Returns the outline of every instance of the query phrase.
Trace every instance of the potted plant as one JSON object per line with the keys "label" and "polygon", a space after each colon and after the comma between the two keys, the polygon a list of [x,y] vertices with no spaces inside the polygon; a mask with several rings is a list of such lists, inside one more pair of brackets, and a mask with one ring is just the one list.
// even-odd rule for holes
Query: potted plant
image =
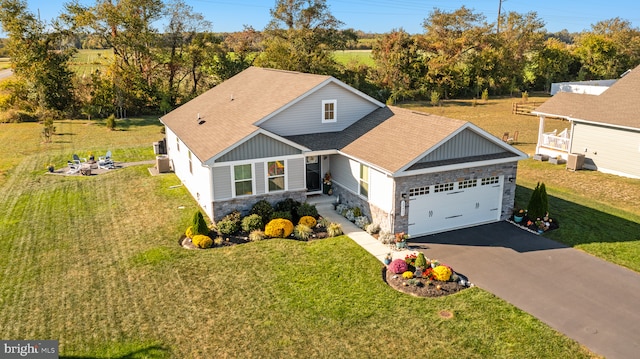
{"label": "potted plant", "polygon": [[323,194],[333,195],[332,184],[332,180],[331,173],[329,172],[327,172],[324,177],[323,180]]}
{"label": "potted plant", "polygon": [[407,243],[406,242],[409,237],[409,235],[404,232],[400,232],[395,234],[395,238],[396,248],[401,249],[401,248],[405,248],[407,247]]}
{"label": "potted plant", "polygon": [[389,253],[385,256],[384,260],[384,264],[388,266],[392,261],[392,257],[391,253]]}
{"label": "potted plant", "polygon": [[521,223],[526,213],[524,210],[524,209],[519,208],[515,208],[513,214],[513,219],[515,223]]}

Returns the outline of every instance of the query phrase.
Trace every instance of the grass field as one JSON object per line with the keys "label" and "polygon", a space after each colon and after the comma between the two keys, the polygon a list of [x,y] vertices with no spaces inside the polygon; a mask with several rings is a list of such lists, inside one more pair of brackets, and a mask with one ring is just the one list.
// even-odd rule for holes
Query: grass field
{"label": "grass field", "polygon": [[[534,318],[477,287],[452,296],[436,299],[414,298],[391,289],[380,280],[380,263],[346,236],[311,242],[272,240],[204,251],[187,251],[177,247],[178,238],[197,206],[175,175],[150,176],[146,166],[130,167],[91,177],[66,177],[44,174],[47,163],[60,167],[76,152],[82,157],[112,150],[116,162],[153,159],[152,143],[161,138],[159,121],[147,117],[118,123],[118,131],[108,131],[101,122],[73,121],[56,122],[57,133],[52,144],[41,143],[39,124],[0,124],[0,284],[0,339],[60,339],[61,358],[129,358],[326,357],[365,358],[416,356],[470,358],[588,358],[594,355]],[[548,236],[595,254],[638,271],[640,238],[639,182],[587,171],[571,173],[547,164],[524,160],[519,165],[517,201],[524,201],[537,181],[546,181],[553,214],[560,218],[561,228]],[[461,100],[434,109],[421,103],[403,104],[410,107],[471,120],[492,133],[520,130],[521,149],[531,150],[537,124],[535,117],[510,116],[510,98],[473,107]],[[443,309],[455,314],[448,320],[437,315]]]}
{"label": "grass field", "polygon": [[339,63],[345,65],[352,63],[363,64],[371,67],[375,66],[375,62],[371,56],[371,50],[346,50],[342,51],[334,51],[334,59]]}
{"label": "grass field", "polygon": [[113,56],[113,51],[110,49],[82,49],[77,52],[72,60],[71,69],[75,71],[79,76],[88,75],[105,67],[108,61],[112,60]]}

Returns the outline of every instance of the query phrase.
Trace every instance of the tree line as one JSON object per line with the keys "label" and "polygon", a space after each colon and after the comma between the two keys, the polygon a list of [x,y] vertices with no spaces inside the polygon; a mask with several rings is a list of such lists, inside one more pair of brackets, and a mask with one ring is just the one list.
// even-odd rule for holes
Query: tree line
{"label": "tree line", "polygon": [[[0,109],[4,112],[0,121],[22,121],[84,116],[99,117],[166,113],[250,66],[258,66],[331,75],[388,104],[407,99],[479,97],[480,93],[505,94],[528,90],[548,90],[552,82],[575,80],[614,78],[640,63],[640,31],[625,20],[615,18],[592,25],[591,30],[576,34],[565,32],[550,34],[545,31],[543,21],[534,13],[504,13],[496,23],[488,22],[484,16],[464,6],[451,12],[435,9],[427,14],[422,24],[423,34],[410,34],[398,28],[372,39],[370,35],[351,29],[340,29],[344,24],[333,16],[324,0],[275,0],[270,22],[261,32],[247,25],[243,31],[226,34],[213,34],[211,23],[182,0],[95,0],[94,5],[84,5],[77,1],[67,3],[60,17],[45,23],[28,11],[26,0],[0,0],[0,22],[7,37],[3,44],[10,57],[15,77],[0,84]],[[113,57],[103,57],[104,65],[90,74],[78,76],[70,69],[73,55],[82,45],[113,50]],[[375,66],[358,63],[339,64],[333,57],[333,51],[357,47],[359,38],[367,36]]]}

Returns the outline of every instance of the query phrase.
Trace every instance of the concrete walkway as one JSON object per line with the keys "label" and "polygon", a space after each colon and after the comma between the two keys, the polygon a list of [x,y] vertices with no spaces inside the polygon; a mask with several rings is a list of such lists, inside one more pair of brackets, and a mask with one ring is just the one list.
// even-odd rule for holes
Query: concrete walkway
{"label": "concrete walkway", "polygon": [[[490,292],[535,317],[598,354],[610,359],[637,358],[640,351],[640,274],[516,227],[505,221],[492,224],[411,239],[409,247],[423,252],[427,258],[440,258],[479,287]],[[334,211],[331,197],[325,197],[314,201],[320,214],[331,222],[340,223],[345,234],[382,262],[387,253],[392,253],[394,259],[404,257],[415,250],[397,251],[383,244]]]}
{"label": "concrete walkway", "polygon": [[610,358],[638,358],[640,351],[640,274],[535,234],[522,230],[506,222],[499,222],[491,224],[412,239],[412,244],[420,246],[427,257],[443,259],[479,287],[492,293],[535,317],[598,354]]}

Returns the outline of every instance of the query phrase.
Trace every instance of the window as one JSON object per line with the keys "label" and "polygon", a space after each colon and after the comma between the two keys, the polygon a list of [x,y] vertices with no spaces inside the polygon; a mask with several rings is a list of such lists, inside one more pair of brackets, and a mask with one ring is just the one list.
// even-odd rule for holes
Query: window
{"label": "window", "polygon": [[487,185],[499,183],[499,178],[498,176],[494,176],[492,177],[482,178],[481,180],[481,184],[482,186]]}
{"label": "window", "polygon": [[415,197],[423,195],[429,194],[429,186],[426,186],[422,187],[418,187],[409,189],[409,197]]}
{"label": "window", "polygon": [[337,100],[326,100],[322,101],[322,121],[323,123],[327,122],[336,122],[337,120]]}
{"label": "window", "polygon": [[246,164],[244,165],[240,165],[234,166],[234,174],[235,194],[236,196],[251,195],[253,194],[252,175],[252,164]]}
{"label": "window", "polygon": [[192,167],[192,155],[191,151],[188,151],[189,168],[190,173],[193,174]]}
{"label": "window", "polygon": [[366,198],[368,198],[369,186],[369,167],[365,165],[361,164],[360,167],[360,178],[359,182],[360,186],[359,187],[360,195]]}
{"label": "window", "polygon": [[434,193],[444,192],[453,190],[454,186],[454,183],[447,183],[443,184],[438,184],[434,186]]}
{"label": "window", "polygon": [[284,160],[280,160],[276,161],[270,161],[267,166],[268,170],[268,175],[267,173],[268,181],[268,188],[269,192],[276,191],[280,191],[285,190],[285,164]]}
{"label": "window", "polygon": [[473,179],[475,180],[467,180],[458,182],[458,189],[462,189],[476,187],[477,185],[477,180]]}
{"label": "window", "polygon": [[180,140],[177,136],[176,138],[176,147],[177,151],[180,151]]}

